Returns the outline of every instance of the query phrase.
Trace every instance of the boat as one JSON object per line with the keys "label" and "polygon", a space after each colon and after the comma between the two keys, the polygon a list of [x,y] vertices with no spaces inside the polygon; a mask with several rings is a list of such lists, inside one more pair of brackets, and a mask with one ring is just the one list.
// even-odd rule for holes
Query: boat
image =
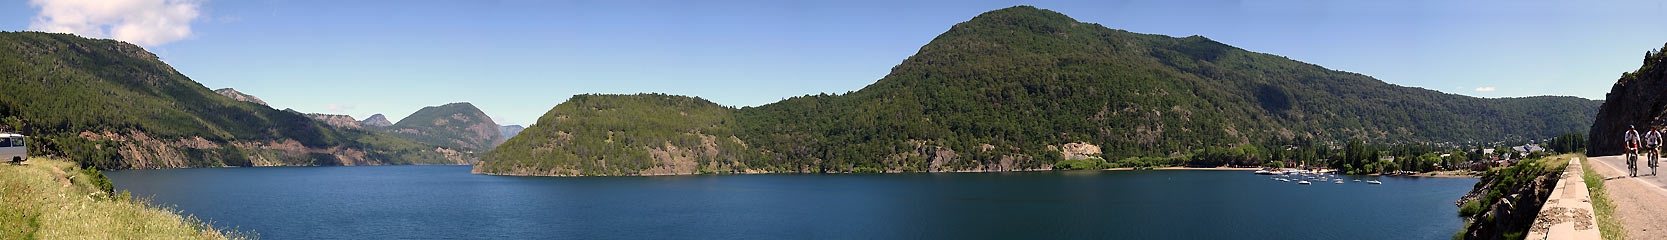
{"label": "boat", "polygon": [[1282,178],[1278,180],[1281,180],[1279,181],[1286,182],[1290,182],[1290,179],[1286,179]]}
{"label": "boat", "polygon": [[1302,184],[1306,185],[1308,184],[1312,184],[1311,182],[1305,180],[1297,182],[1298,184]]}
{"label": "boat", "polygon": [[1381,181],[1373,180],[1369,180],[1371,181],[1366,181],[1366,183],[1373,184],[1382,184],[1382,182]]}
{"label": "boat", "polygon": [[1268,175],[1272,174],[1272,172],[1267,170],[1256,170],[1254,173],[1258,175]]}
{"label": "boat", "polygon": [[1345,182],[1340,179],[1337,180],[1333,182],[1336,184],[1344,184]]}
{"label": "boat", "polygon": [[1360,182],[1362,181],[1358,179],[1356,179],[1352,181],[1356,182]]}

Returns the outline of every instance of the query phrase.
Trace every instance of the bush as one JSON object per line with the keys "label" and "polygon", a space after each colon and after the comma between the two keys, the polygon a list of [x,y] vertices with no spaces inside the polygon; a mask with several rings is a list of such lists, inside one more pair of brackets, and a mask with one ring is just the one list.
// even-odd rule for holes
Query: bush
{"label": "bush", "polygon": [[1461,205],[1459,211],[1460,217],[1465,217],[1474,216],[1482,212],[1483,210],[1482,204],[1480,204],[1480,201],[1469,201]]}
{"label": "bush", "polygon": [[85,175],[89,177],[88,182],[96,187],[100,190],[106,193],[114,193],[114,189],[113,182],[108,179],[102,172],[94,168],[82,168],[81,171]]}

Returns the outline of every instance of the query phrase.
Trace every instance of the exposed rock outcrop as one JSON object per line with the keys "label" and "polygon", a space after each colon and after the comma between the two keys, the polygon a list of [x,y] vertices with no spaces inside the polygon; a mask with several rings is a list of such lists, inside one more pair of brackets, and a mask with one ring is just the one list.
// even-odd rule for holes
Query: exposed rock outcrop
{"label": "exposed rock outcrop", "polygon": [[1659,49],[1648,52],[1642,66],[1636,71],[1624,74],[1612,87],[1598,111],[1594,122],[1588,133],[1587,156],[1598,156],[1619,155],[1625,151],[1623,136],[1629,125],[1636,125],[1641,133],[1651,126],[1667,126],[1667,100],[1667,88],[1667,55]]}
{"label": "exposed rock outcrop", "polygon": [[1053,145],[1048,146],[1050,150],[1055,150],[1060,152],[1063,160],[1070,160],[1094,158],[1094,155],[1101,154],[1101,147],[1085,142],[1079,142],[1077,143],[1068,143],[1057,149]]}
{"label": "exposed rock outcrop", "polygon": [[388,159],[391,153],[346,146],[308,147],[293,139],[258,141],[232,141],[224,143],[216,143],[199,137],[174,140],[158,139],[142,132],[134,131],[121,133],[99,132],[81,132],[78,137],[91,140],[109,141],[114,154],[118,155],[120,169],[156,169],[227,166],[348,166],[406,164],[469,164],[465,160],[439,149],[433,151],[446,155],[444,162],[406,162],[414,159]]}
{"label": "exposed rock outcrop", "polygon": [[268,106],[268,104],[257,97],[250,95],[242,93],[231,88],[224,88],[213,91],[222,95],[235,100],[254,103],[259,104],[264,106]]}
{"label": "exposed rock outcrop", "polygon": [[361,128],[361,122],[348,115],[327,114],[315,113],[307,113],[306,116],[322,121],[331,126],[350,128]]}
{"label": "exposed rock outcrop", "polygon": [[1507,239],[1505,235],[1520,234],[1527,231],[1537,217],[1542,207],[1550,196],[1562,174],[1562,168],[1547,169],[1538,164],[1547,164],[1545,159],[1525,161],[1517,166],[1492,170],[1486,173],[1475,185],[1472,190],[1455,202],[1461,209],[1459,214],[1467,219],[1466,229],[1461,234],[1462,239]]}
{"label": "exposed rock outcrop", "polygon": [[394,124],[386,118],[383,114],[375,114],[361,121],[359,125],[366,127],[386,127]]}

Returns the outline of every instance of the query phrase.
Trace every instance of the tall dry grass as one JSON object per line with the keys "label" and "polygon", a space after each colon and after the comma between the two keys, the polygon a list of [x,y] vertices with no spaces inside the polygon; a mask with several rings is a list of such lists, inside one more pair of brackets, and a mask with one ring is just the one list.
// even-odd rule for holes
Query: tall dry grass
{"label": "tall dry grass", "polygon": [[102,179],[95,176],[96,172],[84,171],[70,161],[37,157],[28,160],[22,165],[0,164],[0,239],[255,239],[255,234],[217,229],[193,217],[181,215],[172,209],[157,206],[142,198],[136,199],[125,193],[111,194],[100,187]]}

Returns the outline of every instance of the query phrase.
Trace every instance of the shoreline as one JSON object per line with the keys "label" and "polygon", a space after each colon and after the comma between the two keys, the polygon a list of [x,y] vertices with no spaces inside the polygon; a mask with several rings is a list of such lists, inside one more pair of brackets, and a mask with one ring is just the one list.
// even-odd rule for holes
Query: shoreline
{"label": "shoreline", "polygon": [[[1185,170],[1219,171],[1254,171],[1262,169],[1260,168],[1238,167],[1222,167],[1206,168],[1184,167],[1164,167],[1160,168],[1154,168],[1150,170],[1162,170],[1166,171]],[[1107,171],[1131,171],[1136,170],[1133,168],[1126,167],[1124,168],[1115,168],[1101,169]]]}

